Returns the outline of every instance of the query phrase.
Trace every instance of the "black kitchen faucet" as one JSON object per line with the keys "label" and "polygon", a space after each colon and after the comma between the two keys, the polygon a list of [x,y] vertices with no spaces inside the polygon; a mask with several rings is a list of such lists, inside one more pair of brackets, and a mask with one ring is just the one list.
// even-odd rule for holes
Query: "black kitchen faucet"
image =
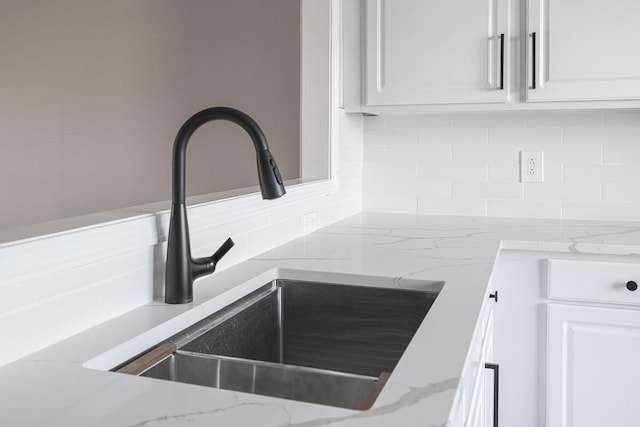
{"label": "black kitchen faucet", "polygon": [[258,175],[263,199],[275,199],[285,194],[285,188],[275,160],[270,152],[266,138],[257,123],[246,114],[236,109],[225,107],[214,107],[200,111],[188,119],[179,130],[174,143],[173,152],[172,191],[172,206],[168,242],[165,281],[165,302],[173,304],[187,303],[193,301],[193,283],[195,279],[213,273],[219,260],[233,247],[234,243],[230,238],[210,257],[192,259],[191,255],[188,223],[185,202],[185,192],[186,150],[188,141],[198,128],[208,122],[216,120],[226,120],[238,124],[250,135],[256,150]]}

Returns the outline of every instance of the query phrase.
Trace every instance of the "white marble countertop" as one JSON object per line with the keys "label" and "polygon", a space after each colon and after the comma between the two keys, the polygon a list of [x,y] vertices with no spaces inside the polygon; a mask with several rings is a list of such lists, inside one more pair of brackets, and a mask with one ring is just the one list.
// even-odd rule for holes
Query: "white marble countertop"
{"label": "white marble countertop", "polygon": [[[500,249],[511,249],[637,256],[640,252],[640,223],[509,219],[362,213],[291,242],[196,283],[194,303],[177,307],[153,302],[0,369],[0,426],[147,426],[214,425],[237,426],[319,426],[446,425],[481,306],[486,297],[493,266]],[[386,277],[392,286],[405,287],[416,284],[405,279],[446,282],[442,291],[373,407],[367,411],[357,411],[143,378],[90,369],[126,359],[162,340],[265,283],[265,279],[277,273],[276,269],[304,276],[308,271]]]}

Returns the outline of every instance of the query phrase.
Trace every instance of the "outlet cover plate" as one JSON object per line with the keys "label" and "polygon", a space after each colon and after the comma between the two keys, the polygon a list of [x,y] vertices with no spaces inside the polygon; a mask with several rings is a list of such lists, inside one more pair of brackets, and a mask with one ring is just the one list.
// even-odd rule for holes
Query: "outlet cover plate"
{"label": "outlet cover plate", "polygon": [[311,212],[304,215],[303,220],[303,234],[305,235],[309,234],[313,232],[317,229],[317,216],[315,212]]}
{"label": "outlet cover plate", "polygon": [[544,153],[541,151],[520,151],[520,181],[523,183],[540,183],[544,182]]}

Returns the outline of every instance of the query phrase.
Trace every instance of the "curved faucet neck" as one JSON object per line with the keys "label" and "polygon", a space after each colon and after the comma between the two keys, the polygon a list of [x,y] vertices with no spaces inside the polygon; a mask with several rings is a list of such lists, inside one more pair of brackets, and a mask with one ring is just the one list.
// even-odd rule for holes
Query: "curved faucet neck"
{"label": "curved faucet neck", "polygon": [[268,151],[268,145],[264,134],[256,122],[246,114],[238,110],[227,107],[213,107],[201,111],[195,114],[188,119],[179,130],[174,143],[173,154],[172,199],[173,204],[184,204],[186,196],[186,153],[187,145],[191,137],[196,130],[203,125],[211,121],[220,120],[226,120],[237,124],[241,127],[249,134],[257,152],[264,151]]}

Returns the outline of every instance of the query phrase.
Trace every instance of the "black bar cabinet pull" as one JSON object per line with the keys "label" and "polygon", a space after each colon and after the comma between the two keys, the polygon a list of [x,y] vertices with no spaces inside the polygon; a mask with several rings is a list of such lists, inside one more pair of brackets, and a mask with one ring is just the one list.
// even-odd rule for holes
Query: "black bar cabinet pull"
{"label": "black bar cabinet pull", "polygon": [[531,33],[532,45],[532,84],[531,89],[536,89],[536,60],[537,62],[536,53],[536,32],[532,32],[534,33]]}
{"label": "black bar cabinet pull", "polygon": [[485,369],[489,369],[493,370],[494,382],[493,405],[493,427],[498,427],[498,420],[499,398],[499,364],[485,363]]}
{"label": "black bar cabinet pull", "polygon": [[505,71],[504,64],[505,53],[504,50],[504,33],[500,33],[500,37],[500,85],[499,89],[504,91],[504,69]]}

